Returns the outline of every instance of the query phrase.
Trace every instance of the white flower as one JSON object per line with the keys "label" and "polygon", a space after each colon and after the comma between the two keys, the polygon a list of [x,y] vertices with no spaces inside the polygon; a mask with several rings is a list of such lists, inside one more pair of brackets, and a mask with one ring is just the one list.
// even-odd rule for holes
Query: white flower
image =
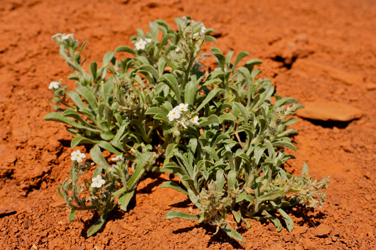
{"label": "white flower", "polygon": [[54,89],[58,89],[60,87],[60,83],[58,82],[51,82],[49,86],[50,91],[51,90]]}
{"label": "white flower", "polygon": [[192,38],[196,40],[199,38],[200,33],[199,32],[194,34],[193,34]]}
{"label": "white flower", "polygon": [[97,175],[96,177],[92,178],[92,180],[91,187],[96,188],[101,188],[103,184],[104,185],[105,184],[105,180],[103,180],[101,175]]}
{"label": "white flower", "polygon": [[205,34],[206,30],[206,28],[204,24],[200,24],[202,25],[200,33],[203,35]]}
{"label": "white flower", "polygon": [[180,117],[181,111],[175,107],[174,109],[170,111],[168,115],[167,115],[170,121],[174,121],[172,120],[177,119]]}
{"label": "white flower", "polygon": [[69,34],[68,35],[64,35],[60,38],[64,41],[67,40],[69,40],[71,36],[74,40],[74,34]]}
{"label": "white flower", "polygon": [[194,117],[189,120],[189,124],[192,126],[195,125],[199,125],[198,119],[200,118],[197,116],[196,116]]}
{"label": "white flower", "polygon": [[146,46],[147,42],[141,39],[135,43],[136,49],[139,50],[144,50],[145,48],[145,44]]}
{"label": "white flower", "polygon": [[188,108],[189,104],[185,104],[181,103],[182,104],[178,104],[180,105],[175,108],[181,111],[188,111]]}
{"label": "white flower", "polygon": [[115,158],[111,158],[112,161],[118,161],[123,159],[123,155],[119,154],[121,155],[117,155]]}
{"label": "white flower", "polygon": [[145,40],[147,43],[151,43],[152,41],[153,40],[149,38],[145,38]]}
{"label": "white flower", "polygon": [[63,35],[64,34],[58,33],[51,37],[52,41],[53,40],[57,37],[59,37]]}
{"label": "white flower", "polygon": [[178,47],[174,50],[178,53],[180,52],[180,48]]}
{"label": "white flower", "polygon": [[86,155],[80,152],[80,150],[76,150],[78,151],[75,151],[72,153],[71,154],[72,157],[71,158],[72,161],[78,161],[76,162],[80,163],[84,160],[81,159],[86,158]]}

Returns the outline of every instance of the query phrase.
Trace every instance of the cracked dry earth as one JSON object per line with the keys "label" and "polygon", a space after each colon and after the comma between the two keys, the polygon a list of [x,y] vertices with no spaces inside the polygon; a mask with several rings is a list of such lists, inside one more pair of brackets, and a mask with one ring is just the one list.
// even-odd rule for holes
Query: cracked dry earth
{"label": "cracked dry earth", "polygon": [[[376,179],[376,3],[370,0],[260,1],[242,1],[120,0],[112,1],[2,0],[0,6],[0,249],[257,249],[375,249]],[[297,148],[296,159],[286,165],[286,169],[296,175],[300,174],[304,161],[308,163],[313,178],[331,177],[332,182],[327,194],[327,204],[320,210],[308,210],[298,207],[287,211],[295,223],[295,229],[290,233],[285,229],[278,233],[270,222],[248,221],[253,225],[249,230],[242,224],[237,228],[246,242],[240,244],[221,233],[214,235],[214,228],[176,219],[169,221],[163,218],[169,210],[196,211],[184,195],[173,190],[158,188],[163,181],[173,177],[167,175],[147,174],[140,184],[129,212],[114,211],[103,230],[90,239],[85,237],[89,225],[95,221],[91,213],[79,212],[75,223],[67,222],[68,210],[56,192],[58,184],[68,175],[70,167],[70,136],[63,125],[51,122],[43,122],[42,118],[51,111],[48,87],[49,82],[67,78],[71,70],[58,55],[58,48],[50,37],[57,33],[74,33],[81,42],[88,40],[84,53],[89,62],[101,60],[103,54],[121,45],[131,46],[129,39],[138,27],[148,31],[148,22],[162,17],[172,25],[173,17],[191,15],[194,20],[200,20],[216,30],[217,45],[225,54],[230,50],[250,52],[250,57],[263,60],[263,77],[271,78],[278,95],[296,97],[302,104],[316,101],[337,103],[346,113],[346,104],[361,111],[362,118],[346,122],[320,121],[298,117],[300,122],[292,126],[301,132],[294,138]],[[74,83],[64,80],[72,88]]]}

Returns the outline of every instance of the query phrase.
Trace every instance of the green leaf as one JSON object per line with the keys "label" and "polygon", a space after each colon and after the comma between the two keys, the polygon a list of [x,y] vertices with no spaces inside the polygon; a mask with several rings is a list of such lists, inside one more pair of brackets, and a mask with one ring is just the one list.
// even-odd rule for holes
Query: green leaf
{"label": "green leaf", "polygon": [[71,91],[67,93],[68,95],[74,102],[79,108],[80,109],[85,109],[85,105],[83,103],[81,98],[76,92],[72,91]]}
{"label": "green leaf", "polygon": [[193,81],[188,82],[185,88],[185,99],[184,97],[185,103],[188,103],[190,105],[194,105],[194,102],[200,81],[201,77],[199,80],[195,81],[191,80]]}
{"label": "green leaf", "polygon": [[106,219],[106,215],[102,215],[96,223],[91,226],[88,230],[87,235],[89,237],[91,236],[101,229],[104,224]]}
{"label": "green leaf", "polygon": [[107,172],[109,171],[110,167],[110,166],[106,160],[103,156],[98,144],[96,144],[90,151],[90,155],[92,160],[99,166],[103,167],[106,171]]}
{"label": "green leaf", "polygon": [[224,183],[225,185],[224,171],[221,169],[217,171],[216,176],[216,190],[217,192],[221,192],[223,191]]}
{"label": "green leaf", "polygon": [[89,104],[92,108],[93,109],[97,108],[98,107],[96,99],[94,95],[87,87],[83,86],[80,86],[76,88],[76,90]]}
{"label": "green leaf", "polygon": [[103,167],[102,166],[98,166],[94,172],[92,177],[94,178],[102,173]]}
{"label": "green leaf", "polygon": [[160,187],[161,188],[171,188],[183,193],[187,195],[188,195],[188,192],[183,189],[177,184],[171,181],[167,181],[163,183]]}
{"label": "green leaf", "polygon": [[103,58],[103,63],[102,67],[106,67],[111,61],[112,60],[115,53],[116,52],[110,51],[106,53]]}
{"label": "green leaf", "polygon": [[236,119],[236,118],[233,114],[227,113],[225,113],[221,115],[220,114],[219,119],[220,123],[224,123],[222,122],[225,121],[225,120],[234,122]]}
{"label": "green leaf", "polygon": [[304,175],[309,176],[308,164],[307,166],[306,162],[304,162],[304,165],[302,171],[302,177],[304,177]]}
{"label": "green leaf", "polygon": [[78,136],[74,138],[73,138],[71,142],[71,148],[74,148],[79,145],[84,144],[94,144],[98,143],[98,141],[92,140],[88,138],[82,136]]}
{"label": "green leaf", "polygon": [[230,191],[234,188],[235,188],[237,181],[237,175],[236,171],[232,170],[230,170],[228,174],[228,191]]}
{"label": "green leaf", "polygon": [[270,219],[277,229],[277,230],[279,233],[282,229],[283,228],[281,223],[279,219],[275,217],[274,217],[271,215],[265,210],[262,212],[266,215],[265,217],[266,219]]}
{"label": "green leaf", "polygon": [[217,154],[214,149],[208,146],[206,146],[202,148],[203,151],[210,154],[214,159],[218,161],[219,159],[218,155]]}
{"label": "green leaf", "polygon": [[223,70],[224,70],[225,62],[226,64],[226,59],[224,55],[220,53],[215,53],[214,51],[213,55],[214,55],[216,60],[218,64],[221,68]]}
{"label": "green leaf", "polygon": [[169,211],[165,216],[166,219],[181,218],[179,219],[190,220],[194,220],[199,219],[199,216],[197,215],[187,214],[183,212],[177,211]]}
{"label": "green leaf", "polygon": [[281,99],[275,102],[275,107],[279,107],[287,104],[297,103],[298,102],[295,98],[287,97],[282,99]]}
{"label": "green leaf", "polygon": [[116,48],[115,51],[116,52],[126,52],[131,54],[135,56],[136,54],[134,50],[126,46],[120,46]]}
{"label": "green leaf", "polygon": [[272,142],[273,146],[278,147],[286,147],[290,148],[296,152],[296,148],[292,143],[285,141],[274,141],[276,142]]}
{"label": "green leaf", "polygon": [[93,79],[94,83],[96,81],[97,77],[97,64],[96,62],[92,62],[90,65],[90,69]]}
{"label": "green leaf", "polygon": [[160,114],[166,116],[167,119],[167,114],[168,114],[164,109],[157,107],[152,107],[148,109],[145,113],[147,115],[151,115]]}
{"label": "green leaf", "polygon": [[46,115],[43,119],[43,120],[50,121],[55,121],[67,124],[74,127],[78,129],[82,129],[97,133],[101,132],[100,131],[92,128],[81,125],[73,121],[68,118],[64,117],[61,113],[54,112]]}
{"label": "green leaf", "polygon": [[248,117],[248,112],[247,110],[242,103],[234,102],[234,103],[236,106],[241,112],[244,118],[244,123],[248,123],[249,115]]}
{"label": "green leaf", "polygon": [[293,118],[290,119],[283,124],[286,126],[288,126],[293,124],[299,121],[297,120],[299,119]]}
{"label": "green leaf", "polygon": [[208,103],[215,97],[218,95],[218,94],[226,92],[222,89],[218,89],[220,88],[211,90],[204,100],[196,110],[196,112],[198,112]]}
{"label": "green leaf", "polygon": [[276,210],[280,213],[284,220],[286,224],[288,231],[291,232],[293,230],[294,226],[293,220],[292,219],[285,211],[280,208]]}
{"label": "green leaf", "polygon": [[181,99],[180,88],[176,79],[172,74],[166,74],[161,77],[160,77],[159,81],[161,81],[167,84],[175,94],[177,99],[178,103],[181,103]]}
{"label": "green leaf", "polygon": [[299,132],[298,131],[294,129],[289,129],[277,135],[277,137],[282,137],[287,136],[291,134],[295,134]]}
{"label": "green leaf", "polygon": [[166,148],[165,157],[165,163],[167,163],[169,159],[173,157],[174,155],[174,149],[176,146],[176,144],[172,143],[173,144],[169,144]]}
{"label": "green leaf", "polygon": [[243,52],[240,52],[237,56],[235,63],[232,70],[234,73],[235,68],[241,60],[245,57],[249,55],[249,53],[247,52],[241,51]]}
{"label": "green leaf", "polygon": [[153,75],[153,76],[157,81],[159,78],[159,74],[158,72],[153,66],[149,65],[142,65],[137,69],[143,69],[147,71],[148,72]]}
{"label": "green leaf", "polygon": [[76,210],[75,209],[71,209],[68,217],[68,221],[73,222],[75,219]]}
{"label": "green leaf", "polygon": [[242,217],[241,213],[234,210],[231,211],[234,216],[236,222],[239,223],[240,223],[240,222],[242,218]]}
{"label": "green leaf", "polygon": [[118,203],[120,207],[123,211],[127,211],[127,207],[129,203],[130,202],[132,197],[134,196],[135,190],[131,190],[131,191],[121,194],[118,200]]}
{"label": "green leaf", "polygon": [[227,225],[223,225],[225,226],[222,226],[222,228],[227,234],[229,236],[232,238],[241,242],[245,242],[244,241],[241,235],[235,230]]}

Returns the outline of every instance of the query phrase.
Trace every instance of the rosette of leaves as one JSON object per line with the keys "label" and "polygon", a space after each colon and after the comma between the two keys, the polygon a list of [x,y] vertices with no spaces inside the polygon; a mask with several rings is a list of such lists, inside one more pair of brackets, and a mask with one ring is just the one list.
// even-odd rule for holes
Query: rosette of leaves
{"label": "rosette of leaves", "polygon": [[[123,210],[133,195],[135,186],[146,170],[168,172],[179,176],[182,186],[172,182],[165,182],[161,187],[169,187],[185,193],[200,211],[198,215],[187,214],[177,211],[170,211],[165,218],[197,219],[199,223],[208,223],[226,232],[229,236],[242,241],[242,237],[230,226],[231,221],[226,219],[228,213],[233,213],[236,223],[247,222],[244,217],[270,219],[281,230],[281,223],[273,213],[279,213],[285,221],[288,229],[292,230],[292,221],[284,209],[299,203],[311,207],[322,204],[324,196],[319,192],[327,187],[325,178],[322,182],[312,181],[305,165],[302,177],[294,177],[283,169],[283,163],[294,157],[284,151],[285,147],[296,150],[288,135],[298,132],[287,127],[298,120],[286,119],[301,107],[294,98],[282,98],[274,93],[270,80],[257,78],[260,70],[253,68],[262,61],[251,59],[239,68],[239,63],[250,54],[241,51],[233,61],[234,52],[230,51],[225,57],[218,48],[210,48],[219,66],[211,71],[205,70],[200,62],[208,55],[201,52],[202,43],[216,40],[207,34],[214,31],[188,17],[175,19],[179,31],[172,30],[164,20],[158,20],[150,24],[150,34],[138,29],[138,35],[131,38],[134,42],[142,41],[147,44],[134,49],[124,46],[105,54],[102,65],[99,70],[95,62],[90,64],[89,73],[83,69],[80,57],[84,44],[78,52],[78,41],[57,39],[62,56],[76,72],[68,78],[75,80],[78,87],[66,94],[67,87],[56,89],[53,102],[63,104],[55,108],[57,112],[49,114],[44,119],[62,122],[70,126],[68,131],[76,136],[72,141],[71,147],[81,144],[93,144],[90,156],[99,167],[94,172],[109,175],[111,169],[101,153],[101,149],[118,154],[123,154],[135,170],[141,169],[131,183],[122,181],[117,183],[112,178],[111,198],[107,204],[114,204],[114,198],[120,195],[118,203]],[[188,105],[188,109],[177,119],[169,119],[169,113],[181,104]],[[117,60],[115,52],[127,52],[135,57]],[[98,206],[94,208],[104,215],[110,211],[109,207]],[[193,117],[199,117],[198,125],[188,122]],[[165,163],[162,168],[152,166],[157,161]],[[271,98],[274,94],[276,101],[272,106]],[[72,191],[69,184],[65,196]],[[160,30],[163,38],[158,40]],[[72,210],[78,209],[70,204]]]}

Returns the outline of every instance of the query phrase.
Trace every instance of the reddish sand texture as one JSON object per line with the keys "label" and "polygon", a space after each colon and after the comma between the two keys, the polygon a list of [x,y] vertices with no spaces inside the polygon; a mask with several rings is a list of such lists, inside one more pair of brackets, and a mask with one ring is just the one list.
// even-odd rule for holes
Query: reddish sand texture
{"label": "reddish sand texture", "polygon": [[[371,0],[247,1],[118,0],[114,1],[2,0],[0,4],[0,249],[7,249],[274,249],[376,249],[375,233],[376,217],[376,125],[376,2]],[[215,228],[177,219],[171,220],[163,219],[169,210],[191,211],[194,207],[184,195],[173,190],[158,188],[169,175],[147,174],[140,184],[129,212],[117,210],[111,214],[103,230],[91,238],[86,238],[86,230],[96,220],[90,212],[78,212],[74,223],[67,222],[68,210],[56,191],[59,182],[67,177],[70,169],[71,137],[62,124],[42,121],[43,116],[52,111],[47,97],[51,97],[48,87],[50,82],[66,78],[72,71],[59,55],[57,46],[50,36],[59,33],[74,33],[77,40],[88,42],[83,54],[88,59],[86,66],[92,61],[101,61],[103,54],[121,45],[132,46],[129,39],[138,27],[148,31],[148,22],[161,18],[173,25],[173,18],[190,14],[194,20],[200,20],[216,30],[217,45],[225,54],[230,50],[250,52],[250,58],[263,59],[263,77],[270,77],[279,95],[296,97],[301,103],[319,100],[343,103],[362,110],[363,117],[348,123],[311,121],[301,118],[293,127],[301,132],[294,139],[297,148],[296,159],[286,164],[286,169],[296,175],[300,174],[304,161],[308,163],[311,175],[315,178],[330,176],[332,182],[327,194],[327,202],[321,210],[309,210],[298,207],[288,211],[295,223],[295,229],[290,233],[285,229],[278,233],[270,222],[260,222],[248,219],[252,226],[248,231],[244,224],[237,227],[244,239],[244,243],[236,242],[221,232],[214,236]],[[74,85],[73,81],[63,80],[72,89]]]}

